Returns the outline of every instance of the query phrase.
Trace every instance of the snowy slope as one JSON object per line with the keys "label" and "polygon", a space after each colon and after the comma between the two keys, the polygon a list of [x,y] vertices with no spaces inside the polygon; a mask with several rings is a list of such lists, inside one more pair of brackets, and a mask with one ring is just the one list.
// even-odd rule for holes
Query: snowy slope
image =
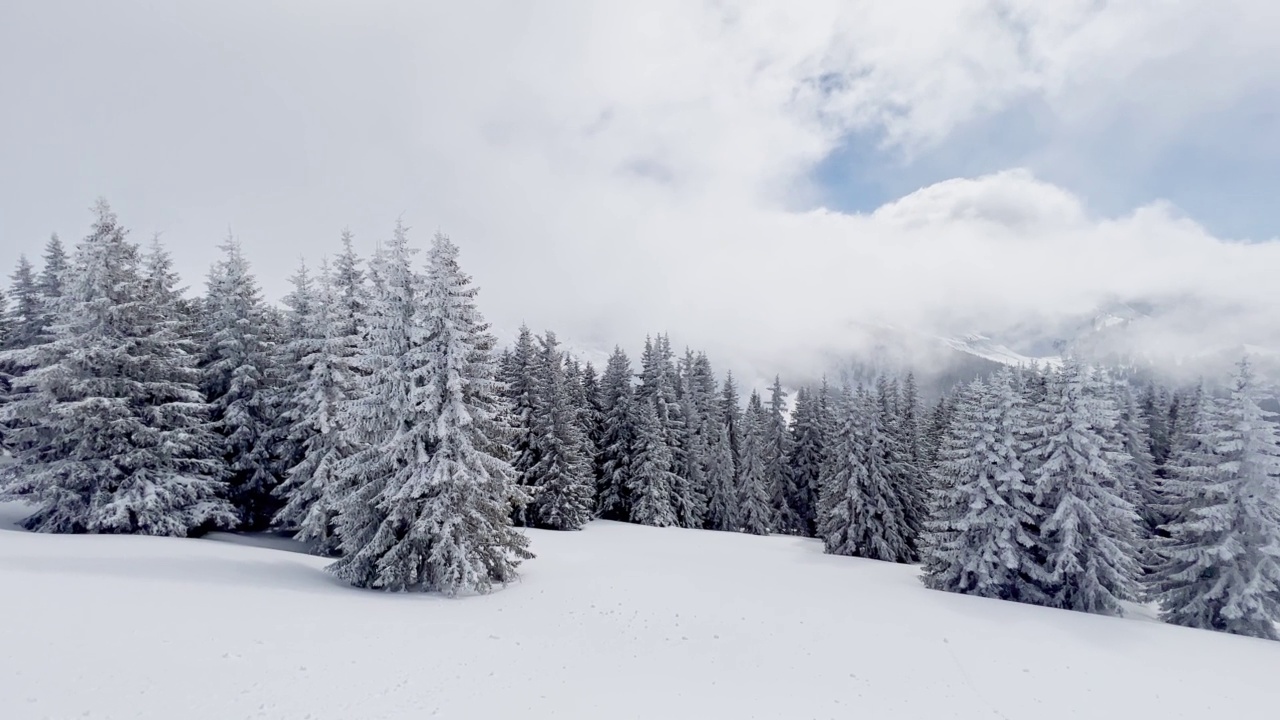
{"label": "snowy slope", "polygon": [[79,717],[208,720],[239,718],[364,720],[414,718],[875,718],[1037,718],[1272,718],[1280,716],[1280,644],[1150,623],[1091,616],[926,591],[913,568],[823,555],[816,541],[649,528],[601,522],[575,533],[534,532],[534,549],[542,556],[526,565],[523,582],[489,596],[460,599],[375,593],[338,586],[320,570],[326,561],[282,548],[203,540],[37,535],[1,530],[0,716],[8,720]]}

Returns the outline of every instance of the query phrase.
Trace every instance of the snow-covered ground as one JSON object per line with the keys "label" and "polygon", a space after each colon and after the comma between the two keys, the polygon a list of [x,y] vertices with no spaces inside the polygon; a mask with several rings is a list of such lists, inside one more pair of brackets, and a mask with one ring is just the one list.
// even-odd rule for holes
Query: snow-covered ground
{"label": "snow-covered ground", "polygon": [[533,532],[538,559],[525,563],[522,582],[488,596],[449,600],[434,596],[381,594],[342,587],[320,570],[327,561],[296,552],[290,541],[265,537],[264,548],[231,535],[199,540],[106,536],[47,536],[9,529],[22,511],[11,504],[0,509],[0,718],[142,718],[159,720],[453,718],[756,718],[981,719],[1280,718],[1280,644],[1167,626],[1149,621],[1098,617],[928,591],[918,584],[915,568],[823,555],[816,541],[594,523],[580,533]]}

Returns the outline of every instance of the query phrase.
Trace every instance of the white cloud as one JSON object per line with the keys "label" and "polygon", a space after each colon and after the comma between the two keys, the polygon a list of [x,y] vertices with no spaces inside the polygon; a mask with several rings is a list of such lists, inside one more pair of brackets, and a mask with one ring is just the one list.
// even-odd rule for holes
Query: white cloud
{"label": "white cloud", "polygon": [[1063,138],[1087,138],[1098,124],[1136,123],[1152,144],[1168,143],[1207,104],[1236,102],[1280,76],[1271,40],[1280,23],[1266,0],[1092,2],[851,2],[820,0],[786,7],[772,2],[475,2],[471,3],[232,1],[207,6],[23,2],[0,27],[0,106],[20,109],[0,116],[0,263],[10,265],[18,251],[36,252],[47,228],[79,236],[93,195],[106,194],[138,233],[162,230],[194,285],[229,223],[243,239],[269,290],[278,296],[296,256],[332,251],[345,224],[370,248],[401,214],[423,241],[438,226],[461,242],[464,262],[484,286],[483,307],[498,326],[550,327],[583,344],[636,346],[646,332],[666,330],[745,372],[812,368],[825,351],[843,352],[856,342],[851,319],[975,330],[1086,309],[1106,297],[1194,294],[1254,308],[1229,328],[1252,337],[1280,304],[1270,280],[1280,269],[1276,246],[1226,245],[1162,204],[1114,217],[1097,217],[1076,197],[1021,170],[937,183],[861,217],[814,209],[807,174],[850,130],[874,131],[905,154],[945,141],[956,128],[1032,97],[1044,103]]}

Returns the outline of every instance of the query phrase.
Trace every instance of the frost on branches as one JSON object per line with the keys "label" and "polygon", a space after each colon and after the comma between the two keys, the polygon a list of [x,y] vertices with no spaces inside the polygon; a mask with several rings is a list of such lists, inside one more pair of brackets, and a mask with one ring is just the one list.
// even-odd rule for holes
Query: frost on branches
{"label": "frost on branches", "polygon": [[13,432],[18,461],[4,495],[33,503],[37,511],[23,523],[30,530],[65,533],[119,533],[184,536],[209,527],[230,525],[234,519],[218,479],[221,468],[211,436],[204,430],[206,407],[195,383],[192,359],[175,330],[174,303],[167,258],[158,247],[147,265],[154,271],[144,276],[140,250],[128,240],[105,200],[98,203],[93,231],[77,246],[54,309],[48,342],[2,353],[3,361],[27,369],[13,381],[14,394],[0,413]]}
{"label": "frost on branches", "polygon": [[925,546],[924,583],[931,588],[1000,599],[1047,604],[1042,588],[1049,580],[1041,566],[1038,532],[1040,510],[1034,503],[1034,488],[1025,476],[1019,444],[1025,432],[1025,410],[1014,388],[1012,372],[1004,369],[989,383],[974,381],[957,400],[951,428],[940,449],[932,517]]}
{"label": "frost on branches", "polygon": [[1259,407],[1257,385],[1248,361],[1242,359],[1230,397],[1220,404],[1209,401],[1200,402],[1184,444],[1175,451],[1173,476],[1165,485],[1180,508],[1166,528],[1170,536],[1156,545],[1163,564],[1151,576],[1152,596],[1160,603],[1162,619],[1176,624],[1270,639],[1280,639],[1276,626],[1280,618],[1280,438],[1275,421]]}
{"label": "frost on branches", "polygon": [[457,264],[457,248],[442,234],[434,237],[424,278],[415,279],[408,265],[402,227],[390,249],[389,275],[380,295],[381,333],[407,345],[407,352],[382,372],[396,376],[383,381],[382,394],[403,393],[394,422],[372,430],[371,445],[385,460],[382,468],[342,502],[338,524],[344,556],[329,568],[336,576],[356,586],[396,591],[439,591],[451,596],[463,592],[484,592],[513,579],[520,559],[531,557],[527,539],[512,526],[510,513],[518,492],[511,466],[502,458],[500,412],[491,337],[475,305],[476,290]]}

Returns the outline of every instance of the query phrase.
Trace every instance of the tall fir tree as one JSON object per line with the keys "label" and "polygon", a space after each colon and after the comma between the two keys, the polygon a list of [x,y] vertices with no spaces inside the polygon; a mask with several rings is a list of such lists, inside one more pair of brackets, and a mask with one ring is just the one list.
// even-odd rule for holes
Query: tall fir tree
{"label": "tall fir tree", "polygon": [[1044,605],[1048,600],[1043,590],[1049,579],[1044,570],[1038,533],[1041,510],[1034,504],[1034,488],[1024,474],[1020,448],[1025,418],[1021,395],[1015,387],[1012,370],[1003,369],[988,384],[977,380],[962,393],[954,423],[942,451],[938,484],[925,548],[924,583],[934,589]]}
{"label": "tall fir tree", "polygon": [[[410,311],[404,318],[409,350],[395,369],[406,392],[401,408],[405,413],[378,445],[393,472],[376,483],[379,492],[367,499],[372,507],[358,514],[346,502],[340,520],[344,555],[329,568],[335,575],[355,586],[395,591],[439,591],[450,596],[463,592],[483,592],[515,578],[519,561],[531,557],[527,538],[512,527],[510,513],[520,494],[511,466],[501,458],[502,406],[492,353],[494,341],[475,304],[477,290],[457,263],[458,249],[446,236],[436,234],[428,254],[426,274],[406,303]],[[404,257],[404,247],[391,251]],[[347,499],[365,497],[358,491]]]}
{"label": "tall fir tree", "polygon": [[320,275],[311,324],[314,341],[293,350],[304,353],[299,364],[306,373],[297,389],[294,404],[297,422],[303,426],[293,435],[303,439],[300,459],[286,471],[285,478],[275,491],[286,502],[273,519],[273,525],[294,533],[297,539],[309,544],[317,554],[332,554],[338,551],[338,539],[334,531],[335,495],[341,485],[339,470],[344,459],[351,456],[358,447],[341,422],[342,409],[352,400],[356,379],[351,363],[356,353],[356,336],[348,334],[353,328],[341,305],[341,299],[330,268],[325,264]]}
{"label": "tall fir tree", "polygon": [[689,474],[688,434],[690,429],[679,397],[679,379],[669,338],[663,334],[652,338],[647,338],[641,364],[640,384],[636,391],[638,400],[653,405],[659,434],[666,448],[665,456],[669,456],[670,496],[676,516],[676,524],[685,527],[700,527],[705,499]]}
{"label": "tall fir tree", "polygon": [[529,436],[536,462],[526,472],[525,482],[533,491],[527,514],[530,525],[559,530],[578,530],[590,520],[594,509],[594,490],[588,458],[583,453],[584,441],[580,427],[579,406],[573,401],[565,371],[565,359],[554,332],[547,331],[538,340],[538,347],[533,361],[532,386],[533,405],[529,420]]}
{"label": "tall fir tree", "polygon": [[1153,595],[1160,604],[1162,619],[1176,624],[1269,639],[1280,639],[1280,525],[1280,430],[1272,417],[1260,407],[1260,394],[1248,359],[1240,361],[1231,394],[1219,409],[1208,403],[1202,405],[1196,425],[1189,432],[1199,446],[1188,445],[1179,459],[1179,470],[1170,486],[1181,507],[1177,517],[1167,528],[1171,537],[1157,546],[1165,562],[1152,576]]}
{"label": "tall fir tree", "polygon": [[42,258],[42,268],[38,278],[38,285],[40,293],[46,304],[50,305],[62,296],[68,269],[68,259],[63,245],[58,235],[53,233],[46,245]]}
{"label": "tall fir tree", "polygon": [[1050,586],[1046,590],[1054,607],[1104,614],[1120,614],[1120,601],[1135,598],[1138,567],[1133,544],[1138,518],[1132,505],[1122,496],[1113,459],[1107,456],[1107,434],[1115,423],[1114,411],[1103,402],[1093,372],[1076,359],[1068,359],[1049,381],[1045,402],[1041,404],[1029,435],[1036,439],[1029,451],[1034,467],[1031,477],[1036,487],[1035,501],[1043,516],[1041,534]]}
{"label": "tall fir tree", "polygon": [[66,274],[47,342],[0,353],[0,358],[28,369],[14,381],[18,395],[0,411],[5,422],[16,428],[17,469],[4,494],[33,503],[36,511],[23,522],[29,530],[58,533],[119,533],[185,536],[210,527],[227,525],[234,519],[217,477],[220,465],[212,456],[213,439],[205,430],[205,405],[196,385],[191,360],[174,333],[168,289],[151,286],[143,275],[141,254],[104,200],[97,202],[92,232],[79,244]]}
{"label": "tall fir tree", "polygon": [[[521,325],[514,346],[506,356],[500,368],[500,377],[506,402],[506,421],[512,432],[511,460],[518,482],[531,498],[536,498],[537,489],[532,469],[539,463],[539,451],[537,439],[534,433],[535,414],[538,408],[537,383],[536,375],[540,360],[538,356],[533,333],[526,325]],[[517,525],[530,525],[532,521],[527,515],[528,507],[519,506],[515,508]]]}
{"label": "tall fir tree", "polygon": [[799,501],[790,473],[791,437],[788,426],[787,394],[782,386],[780,378],[776,375],[770,391],[764,422],[764,457],[766,485],[771,494],[772,516],[770,526],[778,532],[794,534],[800,534],[803,530],[796,506]]}
{"label": "tall fir tree", "polygon": [[630,499],[630,518],[632,522],[659,527],[673,526],[678,522],[674,489],[679,480],[672,470],[675,461],[662,437],[661,424],[654,403],[638,398],[634,441],[631,452],[627,491]]}
{"label": "tall fir tree", "polygon": [[896,447],[890,429],[884,426],[885,408],[879,398],[859,389],[856,394],[845,390],[838,405],[838,423],[823,469],[821,485],[819,532],[828,553],[850,555],[894,562],[911,562],[916,556],[914,532],[908,521],[908,501],[895,460]]}
{"label": "tall fir tree", "polygon": [[230,237],[221,247],[225,256],[210,269],[204,306],[205,347],[202,364],[202,388],[213,408],[213,428],[221,438],[222,456],[230,472],[231,498],[240,514],[241,527],[258,531],[267,527],[281,504],[273,492],[279,481],[272,455],[270,431],[274,417],[269,374],[273,347],[269,334],[269,315],[256,280],[238,242]]}
{"label": "tall fir tree", "polygon": [[[292,290],[282,299],[285,306],[281,339],[274,344],[272,360],[271,405],[272,426],[270,430],[270,443],[274,475],[282,479],[304,459],[306,448],[316,430],[310,416],[311,410],[304,394],[312,374],[312,364],[317,361],[324,339],[325,331],[319,319],[321,300],[309,269],[304,260],[290,279]],[[288,497],[276,487],[275,495]]]}
{"label": "tall fir tree", "polygon": [[48,320],[34,268],[24,255],[19,257],[19,263],[10,277],[9,301],[7,310],[0,308],[0,312],[6,316],[4,322],[7,327],[7,337],[4,348],[27,348],[42,341]]}
{"label": "tall fir tree", "polygon": [[769,418],[759,393],[753,392],[743,413],[737,483],[737,519],[738,529],[749,534],[767,535],[773,530],[775,519],[772,490],[768,473],[768,428]]}
{"label": "tall fir tree", "polygon": [[639,431],[641,404],[635,396],[632,380],[633,374],[629,358],[619,346],[614,348],[600,382],[601,410],[603,415],[601,435],[600,476],[597,489],[597,515],[606,519],[626,521],[631,517],[631,476],[633,472],[633,455]]}
{"label": "tall fir tree", "polygon": [[705,525],[708,529],[724,531],[735,531],[739,528],[738,497],[729,427],[728,423],[717,417],[714,421],[714,434],[708,450],[706,470],[707,506]]}
{"label": "tall fir tree", "polygon": [[791,424],[791,454],[789,460],[789,475],[792,486],[792,501],[801,534],[812,537],[816,532],[817,510],[821,468],[827,445],[827,430],[822,415],[828,399],[824,396],[828,391],[802,388],[797,391],[796,405]]}

